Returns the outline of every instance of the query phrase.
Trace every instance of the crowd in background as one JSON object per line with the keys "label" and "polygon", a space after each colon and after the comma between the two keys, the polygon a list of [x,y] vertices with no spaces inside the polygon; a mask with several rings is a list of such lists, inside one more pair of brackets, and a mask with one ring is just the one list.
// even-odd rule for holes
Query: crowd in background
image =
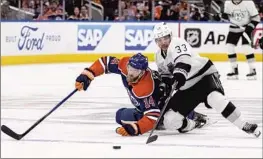
{"label": "crowd in background", "polygon": [[[136,0],[138,1],[125,0],[121,1],[121,14],[119,11],[118,0],[92,0],[96,3],[101,4],[104,8],[104,20],[127,21],[134,21],[151,20],[152,16],[151,11],[153,6],[155,12],[154,17],[155,20],[182,20],[207,21],[212,18],[205,12],[196,8],[194,8],[189,5],[187,0],[159,0],[155,2],[155,6],[152,5],[151,0]],[[62,4],[63,0],[43,0],[43,9],[41,15],[41,11],[40,4],[41,0],[22,0],[21,5],[21,9],[34,14],[33,20],[61,20],[64,18],[70,20],[92,20],[92,18],[89,14],[89,4],[84,0],[65,0],[65,10],[63,9]],[[263,19],[263,0],[255,0],[256,6],[260,14],[262,21]],[[18,6],[18,0],[3,0],[1,1],[8,1],[8,4],[12,6]],[[1,16],[4,20],[5,14],[2,10]],[[188,11],[188,4],[190,9]]]}

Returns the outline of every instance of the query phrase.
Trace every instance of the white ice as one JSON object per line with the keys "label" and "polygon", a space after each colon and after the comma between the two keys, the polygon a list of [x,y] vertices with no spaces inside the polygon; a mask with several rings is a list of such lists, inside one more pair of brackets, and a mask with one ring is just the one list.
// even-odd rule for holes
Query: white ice
{"label": "white ice", "polygon": [[[204,157],[208,158],[215,157],[238,157],[250,158],[258,157],[262,158],[262,137],[256,138],[243,132],[226,120],[214,110],[207,110],[202,104],[195,110],[208,114],[214,121],[219,120],[216,124],[184,134],[180,134],[170,131],[158,131],[159,139],[154,143],[147,145],[145,143],[149,133],[136,137],[122,137],[115,133],[115,128],[119,126],[115,122],[115,113],[119,108],[126,107],[133,107],[130,103],[129,99],[118,75],[110,74],[96,78],[86,92],[78,92],[74,95],[20,141],[15,140],[1,132],[1,157],[64,157],[81,157],[85,158],[92,157],[159,157],[163,158],[168,157],[176,158],[191,157]],[[1,67],[1,123],[6,125],[18,133],[22,133],[50,110],[74,89],[74,85],[75,79],[84,68],[90,65],[89,63],[80,63],[76,64],[25,65],[15,66],[9,66]],[[254,81],[249,81],[245,79],[245,75],[248,71],[248,67],[246,63],[239,63],[240,76],[240,80],[236,81],[231,81],[227,80],[225,75],[229,69],[227,63],[215,63],[222,76],[221,78],[226,94],[241,111],[244,119],[258,123],[262,130],[262,63],[257,63],[258,80]],[[121,146],[121,150],[115,150],[111,147],[115,145]],[[152,68],[156,68],[154,64],[150,64]]]}

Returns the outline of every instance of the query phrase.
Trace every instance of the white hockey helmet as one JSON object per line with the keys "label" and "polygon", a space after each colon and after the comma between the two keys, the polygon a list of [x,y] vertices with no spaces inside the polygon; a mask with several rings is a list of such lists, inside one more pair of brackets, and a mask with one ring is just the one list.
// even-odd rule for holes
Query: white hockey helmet
{"label": "white hockey helmet", "polygon": [[160,23],[159,23],[155,25],[153,30],[154,38],[155,39],[156,39],[169,35],[173,36],[172,35],[172,31],[168,26],[166,23],[162,22]]}

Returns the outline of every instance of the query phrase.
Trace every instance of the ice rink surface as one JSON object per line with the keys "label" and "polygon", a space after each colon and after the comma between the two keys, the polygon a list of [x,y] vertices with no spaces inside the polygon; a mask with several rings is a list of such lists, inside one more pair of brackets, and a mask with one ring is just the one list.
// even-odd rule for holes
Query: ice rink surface
{"label": "ice rink surface", "polygon": [[[130,102],[119,75],[110,74],[96,78],[86,92],[78,92],[20,141],[14,140],[1,132],[1,157],[80,157],[84,158],[93,157],[128,157],[132,158],[137,157],[163,158],[204,157],[208,158],[217,157],[227,157],[262,158],[262,137],[256,138],[243,132],[230,123],[214,110],[208,110],[201,104],[195,109],[200,112],[205,113],[218,123],[201,129],[197,129],[186,134],[181,134],[171,131],[158,131],[159,139],[155,142],[149,145],[145,144],[147,138],[150,133],[136,137],[122,137],[116,134],[115,130],[118,126],[115,122],[115,113],[119,108],[126,107],[133,107]],[[1,123],[6,125],[18,133],[22,133],[50,110],[74,89],[75,78],[80,74],[84,67],[91,65],[87,63],[80,63],[78,64],[27,65],[15,66],[6,66],[1,68]],[[262,63],[257,63],[258,80],[254,81],[249,81],[245,79],[245,75],[248,71],[248,67],[246,63],[239,63],[240,80],[236,81],[231,81],[227,80],[225,75],[229,70],[228,64],[224,63],[215,63],[221,74],[221,79],[227,95],[241,110],[244,119],[258,123],[262,131]],[[121,150],[115,150],[111,147],[115,145],[121,146]],[[150,64],[151,68],[156,68],[155,64]]]}

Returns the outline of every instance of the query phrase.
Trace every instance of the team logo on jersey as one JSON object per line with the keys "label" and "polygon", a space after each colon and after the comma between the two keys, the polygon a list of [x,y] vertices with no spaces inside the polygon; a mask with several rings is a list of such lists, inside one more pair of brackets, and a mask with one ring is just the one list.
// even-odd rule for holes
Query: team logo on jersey
{"label": "team logo on jersey", "polygon": [[231,17],[232,17],[237,21],[242,21],[244,19],[247,12],[246,11],[238,10],[233,10],[232,15],[231,13]]}
{"label": "team logo on jersey", "polygon": [[127,89],[128,95],[133,105],[138,107],[139,105],[140,107],[140,104],[132,94],[129,89]]}
{"label": "team logo on jersey", "polygon": [[108,30],[110,26],[111,25],[78,25],[78,31],[77,40],[78,50],[94,50],[98,45],[103,38],[106,33]]}
{"label": "team logo on jersey", "polygon": [[125,27],[125,50],[145,50],[149,45],[152,42],[153,38],[153,33],[152,28],[153,30],[153,25],[145,25],[147,26],[141,25],[129,25]]}
{"label": "team logo on jersey", "polygon": [[188,28],[184,30],[186,31],[185,32],[184,37],[187,42],[193,47],[200,47],[201,45],[201,30],[197,28]]}

